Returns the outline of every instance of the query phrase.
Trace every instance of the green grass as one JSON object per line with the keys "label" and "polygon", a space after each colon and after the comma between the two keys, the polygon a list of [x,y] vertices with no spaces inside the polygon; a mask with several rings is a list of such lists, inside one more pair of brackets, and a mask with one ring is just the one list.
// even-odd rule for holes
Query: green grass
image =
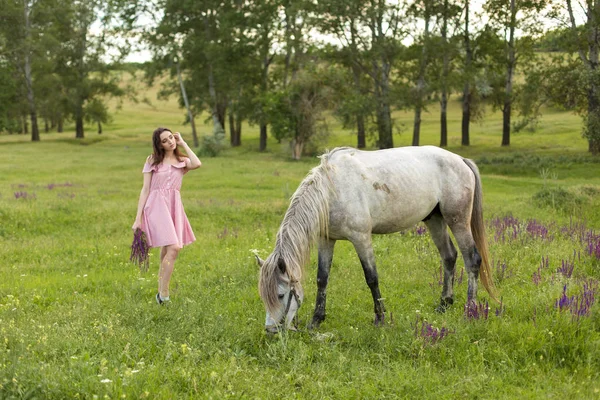
{"label": "green grass", "polygon": [[[172,281],[172,304],[164,309],[154,304],[158,251],[153,249],[151,271],[142,275],[128,260],[144,158],[150,153],[150,133],[160,124],[182,131],[189,143],[192,137],[174,100],[154,101],[155,88],[147,94],[153,104],[125,102],[101,137],[89,126],[82,147],[69,126],[64,134],[43,134],[41,143],[30,143],[24,135],[0,135],[0,198],[0,398],[404,398],[597,398],[600,393],[600,307],[596,304],[589,315],[574,321],[570,313],[553,307],[566,283],[569,296],[581,292],[581,279],[600,279],[600,263],[585,253],[581,242],[560,232],[573,221],[585,221],[587,228],[600,232],[600,163],[586,154],[587,144],[580,136],[580,118],[549,109],[536,133],[515,134],[510,148],[500,148],[500,115],[491,112],[481,124],[473,124],[471,148],[460,147],[460,108],[453,102],[450,119],[450,150],[478,161],[483,177],[486,220],[511,214],[520,220],[522,231],[516,239],[496,242],[494,229],[488,229],[492,259],[507,265],[508,274],[494,273],[506,309],[500,318],[493,315],[497,305],[492,304],[488,320],[467,320],[463,313],[467,282],[456,283],[456,304],[444,315],[434,313],[442,288],[436,283],[440,259],[429,236],[410,233],[374,237],[382,293],[391,316],[385,328],[372,327],[372,304],[358,259],[349,242],[337,244],[328,292],[328,317],[318,331],[267,336],[263,330],[264,310],[257,291],[258,268],[251,250],[264,258],[270,253],[290,196],[317,159],[290,162],[288,145],[269,141],[267,153],[258,153],[258,127],[244,126],[242,148],[225,150],[220,157],[202,159],[204,167],[185,176],[182,197],[198,241],[181,252]],[[299,313],[302,329],[308,325],[314,304],[316,267],[314,254],[305,274],[305,303]],[[447,327],[452,333],[434,345],[415,335],[416,318],[438,328]],[[422,144],[438,144],[436,106],[424,119]],[[329,147],[355,144],[355,138],[332,119]],[[553,241],[532,237],[524,231],[528,219],[535,219],[549,228]],[[580,253],[570,280],[555,273],[562,260],[572,260],[574,251]],[[396,146],[410,144],[411,132],[407,130],[394,137]],[[538,286],[531,279],[546,256],[551,267],[542,270]],[[411,126],[411,113],[396,112],[397,121]],[[211,133],[211,127],[198,119],[200,134]],[[26,192],[30,199],[15,198],[15,192]]]}

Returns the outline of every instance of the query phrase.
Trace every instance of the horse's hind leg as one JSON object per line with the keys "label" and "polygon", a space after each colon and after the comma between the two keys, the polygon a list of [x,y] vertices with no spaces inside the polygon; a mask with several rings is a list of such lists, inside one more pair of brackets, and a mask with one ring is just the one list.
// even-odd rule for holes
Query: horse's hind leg
{"label": "horse's hind leg", "polygon": [[376,268],[375,259],[370,234],[367,234],[360,238],[351,240],[358,254],[363,270],[367,284],[371,291],[374,303],[374,311],[375,315],[374,324],[377,326],[382,326],[384,322],[385,309],[378,285],[378,276]]}
{"label": "horse's hind leg", "polygon": [[334,246],[337,241],[324,238],[320,238],[319,242],[318,259],[317,288],[317,293],[315,307],[311,324],[309,326],[310,329],[318,328],[320,324],[324,321],[326,314],[326,290],[333,256]]}
{"label": "horse's hind leg", "polygon": [[482,260],[482,259],[476,247],[470,227],[464,223],[456,223],[450,226],[450,227],[455,237],[464,260],[465,266],[468,276],[468,285],[467,302],[475,302],[477,296],[479,272]]}
{"label": "horse's hind leg", "polygon": [[435,310],[439,312],[444,312],[449,306],[453,304],[454,300],[453,290],[455,266],[457,257],[457,251],[451,240],[447,229],[447,225],[440,213],[432,215],[425,223],[429,230],[432,238],[440,254],[444,268],[443,290],[442,288],[440,305]]}

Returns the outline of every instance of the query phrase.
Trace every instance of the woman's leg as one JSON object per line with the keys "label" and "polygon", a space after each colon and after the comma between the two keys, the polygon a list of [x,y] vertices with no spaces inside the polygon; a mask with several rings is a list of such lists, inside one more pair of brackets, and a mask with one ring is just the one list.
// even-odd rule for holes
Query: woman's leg
{"label": "woman's leg", "polygon": [[176,245],[170,245],[161,248],[160,259],[161,257],[158,279],[158,290],[161,298],[169,298],[169,285],[172,273],[174,268],[174,264],[177,258],[179,252],[181,248]]}

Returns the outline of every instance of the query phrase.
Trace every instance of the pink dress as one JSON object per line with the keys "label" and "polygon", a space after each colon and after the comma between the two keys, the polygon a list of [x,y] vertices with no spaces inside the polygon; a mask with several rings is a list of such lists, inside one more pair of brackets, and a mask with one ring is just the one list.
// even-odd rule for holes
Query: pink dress
{"label": "pink dress", "polygon": [[170,245],[176,245],[182,247],[195,241],[196,239],[184,210],[180,194],[183,175],[187,172],[185,161],[172,165],[166,164],[152,165],[146,161],[142,173],[152,173],[149,195],[143,210],[142,229],[145,233],[150,247],[160,247]]}

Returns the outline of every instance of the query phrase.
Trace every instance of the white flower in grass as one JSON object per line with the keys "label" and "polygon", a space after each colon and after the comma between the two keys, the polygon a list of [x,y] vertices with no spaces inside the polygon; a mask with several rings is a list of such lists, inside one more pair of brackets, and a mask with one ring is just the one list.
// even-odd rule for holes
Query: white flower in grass
{"label": "white flower in grass", "polygon": [[102,382],[100,383],[110,383],[113,381],[109,379],[104,379],[100,381]]}

